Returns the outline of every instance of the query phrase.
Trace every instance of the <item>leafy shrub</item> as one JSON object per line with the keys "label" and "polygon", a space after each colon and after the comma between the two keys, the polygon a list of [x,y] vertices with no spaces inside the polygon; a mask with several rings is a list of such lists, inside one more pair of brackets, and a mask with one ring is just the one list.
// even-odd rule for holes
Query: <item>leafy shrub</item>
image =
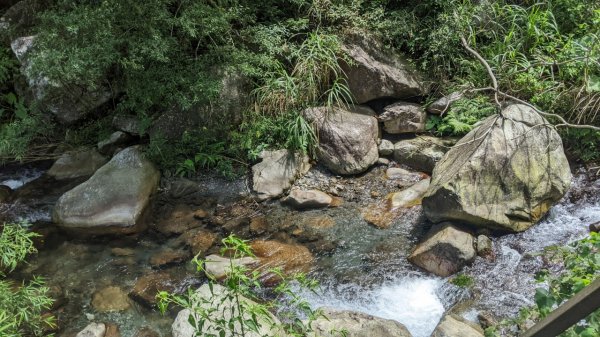
{"label": "leafy shrub", "polygon": [[55,326],[53,317],[41,315],[51,307],[53,300],[48,297],[48,289],[41,278],[36,278],[19,286],[12,281],[5,278],[4,272],[11,272],[26,259],[26,255],[37,252],[31,240],[38,235],[27,231],[24,224],[4,224],[0,236],[0,335],[8,337],[37,336],[50,336],[46,330]]}
{"label": "leafy shrub", "polygon": [[[591,283],[600,277],[600,234],[592,232],[589,237],[575,242],[566,246],[550,248],[545,252],[562,262],[563,268],[559,273],[553,273],[548,270],[543,270],[536,274],[536,281],[547,285],[536,289],[535,298],[536,306],[522,308],[518,318],[502,322],[499,326],[488,329],[488,336],[496,336],[499,330],[509,328],[514,325],[521,326],[528,321],[536,321],[546,316],[555,309]],[[600,310],[597,310],[559,336],[563,337],[591,337],[600,335]]]}
{"label": "leafy shrub", "polygon": [[475,124],[484,118],[492,115],[496,112],[496,108],[486,96],[477,96],[473,98],[462,98],[454,102],[446,114],[442,116],[430,116],[426,125],[427,130],[435,133],[439,135],[452,135],[456,136],[463,135],[471,131]]}

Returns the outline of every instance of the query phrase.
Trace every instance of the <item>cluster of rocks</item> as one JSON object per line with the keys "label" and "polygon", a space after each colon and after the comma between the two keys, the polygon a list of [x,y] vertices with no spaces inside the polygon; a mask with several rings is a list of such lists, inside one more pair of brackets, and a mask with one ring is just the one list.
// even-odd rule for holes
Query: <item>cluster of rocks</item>
{"label": "cluster of rocks", "polygon": [[[334,174],[342,176],[360,175],[378,164],[385,166],[385,180],[394,182],[398,189],[384,196],[373,192],[370,197],[378,200],[365,206],[362,218],[378,228],[387,228],[408,209],[421,204],[427,219],[436,224],[408,258],[411,262],[439,276],[450,276],[479,256],[493,260],[490,231],[517,232],[525,230],[540,220],[554,203],[561,199],[570,185],[571,175],[559,135],[544,118],[528,106],[517,104],[505,105],[500,114],[487,118],[461,139],[444,139],[423,135],[428,114],[442,114],[462,95],[454,93],[426,107],[416,103],[430,93],[426,81],[406,60],[368,39],[356,37],[342,47],[353,62],[342,65],[356,105],[308,108],[301,114],[314,126],[319,140],[316,160]],[[166,112],[148,128],[142,128],[138,119],[119,115],[112,121],[116,131],[95,147],[64,152],[46,175],[58,181],[86,179],[59,197],[54,208],[52,221],[67,231],[86,235],[139,233],[149,226],[149,208],[160,187],[160,173],[136,145],[143,130],[151,137],[178,138],[185,131],[200,125],[203,121],[189,117],[207,115],[213,112],[209,106],[199,106],[187,111]],[[225,277],[228,260],[212,253],[219,237],[208,226],[220,233],[243,231],[257,235],[269,232],[269,226],[243,207],[239,212],[234,208],[229,208],[227,217],[217,211],[183,206],[172,207],[151,224],[160,234],[173,239],[162,251],[150,257],[151,272],[139,278],[129,294],[119,288],[111,287],[99,290],[93,295],[92,304],[98,311],[128,310],[131,299],[148,306],[155,305],[157,291],[174,291],[178,282],[170,267],[180,264],[194,255],[209,255],[206,271],[216,279]],[[281,203],[299,211],[340,206],[343,202],[338,193],[345,187],[324,191],[312,188],[300,188],[294,183],[311,169],[311,161],[307,156],[286,150],[263,151],[259,162],[252,167],[252,188],[259,201],[281,198]],[[87,118],[118,94],[103,87],[75,92],[42,75],[34,73],[28,59],[35,48],[35,36],[23,36],[14,40],[11,46],[20,63],[25,87],[21,95],[37,102],[61,123],[71,124]],[[292,242],[259,239],[251,243],[257,257],[234,262],[260,271],[279,266],[287,273],[310,270],[314,257],[308,247]],[[332,326],[348,329],[348,336],[411,336],[405,327],[396,322],[358,313],[327,309],[329,319],[313,322],[315,329],[326,336]],[[234,121],[245,101],[244,81],[230,74],[223,74],[225,86],[220,100],[228,103],[225,113]],[[440,323],[433,336],[482,336],[480,330],[449,314]],[[115,337],[120,334],[111,324],[93,323],[75,336]],[[173,337],[193,336],[193,329],[189,324],[190,312],[181,311],[173,325]],[[261,279],[268,284],[278,283],[278,275],[266,272]],[[294,235],[306,238],[311,225],[294,229]],[[0,189],[0,201],[12,192]],[[127,251],[114,252],[127,259]],[[4,22],[14,22],[15,18],[5,17]],[[198,291],[201,295],[207,290],[202,286]],[[205,333],[214,331],[207,325]],[[329,222],[320,220],[318,227]],[[138,336],[153,336],[143,332]]]}

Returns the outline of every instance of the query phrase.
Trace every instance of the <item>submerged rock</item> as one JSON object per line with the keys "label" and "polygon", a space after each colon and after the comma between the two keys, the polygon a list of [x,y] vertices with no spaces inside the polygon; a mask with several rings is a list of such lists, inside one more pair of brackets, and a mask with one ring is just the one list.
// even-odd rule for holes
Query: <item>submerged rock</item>
{"label": "submerged rock", "polygon": [[[190,319],[194,315],[189,309],[180,310],[172,325],[172,333],[173,337],[189,337],[213,335],[219,336],[218,326],[213,323],[219,321],[228,322],[238,316],[242,316],[228,291],[225,287],[215,284],[211,288],[206,284],[197,289],[193,298],[193,306],[198,308],[199,312],[204,312],[208,315],[202,327],[196,327],[190,324],[190,321],[199,321],[199,317]],[[266,319],[259,316],[257,323],[257,328],[258,332],[252,331],[246,331],[244,336],[249,337],[278,336],[284,336],[281,331],[277,327],[281,326],[281,322],[273,315],[267,312],[270,318]],[[256,306],[257,303],[241,295],[238,300],[245,306]],[[227,328],[228,330],[241,331],[241,327],[238,320],[233,320],[232,327]],[[246,311],[242,318],[245,320],[252,320],[251,314]],[[229,325],[224,323],[226,327]]]}
{"label": "submerged rock", "polygon": [[265,271],[269,269],[280,268],[283,273],[290,276],[297,273],[307,273],[312,269],[314,261],[314,256],[305,246],[297,244],[288,244],[270,240],[258,240],[251,243],[252,250],[258,260],[259,270],[264,271],[261,280],[267,286],[273,285],[280,282],[281,278],[277,275]]}
{"label": "submerged rock", "polygon": [[431,337],[484,337],[484,332],[482,328],[473,323],[469,322],[462,318],[453,314],[449,314],[444,316],[434,331]]}
{"label": "submerged rock", "polygon": [[327,308],[322,308],[325,317],[320,317],[312,322],[311,326],[318,335],[322,337],[336,337],[340,336],[339,331],[346,330],[345,337],[413,337],[405,326],[396,321],[372,316],[364,313],[351,311],[344,311]]}
{"label": "submerged rock", "polygon": [[122,311],[126,310],[130,308],[130,304],[127,295],[121,288],[115,286],[112,286],[96,291],[92,296],[91,304],[94,309],[99,312],[109,312]]}
{"label": "submerged rock", "polygon": [[85,234],[122,232],[127,233],[139,231],[143,227],[142,216],[148,205],[152,194],[157,190],[160,174],[151,162],[146,159],[137,147],[130,147],[120,152],[110,161],[99,169],[90,179],[61,196],[55,206],[53,216],[53,221],[63,228],[78,230]]}
{"label": "submerged rock", "polygon": [[299,154],[286,150],[279,150],[275,151],[263,151],[261,154],[262,161],[256,164],[252,167],[253,177],[253,190],[257,194],[259,199],[264,200],[278,197],[291,187],[295,179],[307,172],[310,168],[309,159],[307,156]]}
{"label": "submerged rock", "polygon": [[161,219],[156,222],[156,229],[160,232],[167,235],[177,234],[181,234],[198,227],[202,225],[201,221],[195,216],[195,211],[187,204],[180,203],[169,209],[163,212]]}
{"label": "submerged rock", "polygon": [[185,262],[189,260],[191,256],[190,252],[186,250],[177,250],[170,248],[166,248],[151,256],[149,261],[151,266],[156,269],[164,268],[171,265],[180,264]]}
{"label": "submerged rock", "polygon": [[307,190],[293,189],[290,193],[286,198],[282,199],[282,203],[283,203],[292,207],[299,210],[304,210],[311,209],[328,207],[332,203],[333,199],[331,196],[326,193],[316,190]]}
{"label": "submerged rock", "polygon": [[13,192],[13,190],[8,186],[4,185],[0,185],[0,203],[3,203],[7,201],[11,196]]}
{"label": "submerged rock", "polygon": [[58,180],[69,179],[92,176],[97,170],[105,164],[109,160],[94,149],[80,149],[78,150],[65,153],[57,160],[47,172],[48,175]]}
{"label": "submerged rock", "polygon": [[353,41],[342,46],[342,50],[353,60],[351,66],[342,61],[342,67],[347,77],[347,84],[356,103],[361,104],[379,98],[390,97],[400,99],[424,95],[428,90],[419,72],[405,59],[400,55],[385,49],[381,44],[374,40],[366,37],[356,37]]}
{"label": "submerged rock", "polygon": [[450,148],[450,144],[441,139],[428,136],[420,136],[413,139],[400,141],[394,145],[394,160],[399,163],[410,167],[417,170],[431,174],[438,161],[440,161],[444,155]]}
{"label": "submerged rock", "polygon": [[377,141],[379,133],[378,123],[374,111],[367,107],[359,106],[351,106],[346,109],[322,107],[306,109],[303,113],[306,119],[314,125],[317,131],[319,141],[319,145],[317,154],[319,161],[336,174],[342,174],[346,175],[362,173],[377,161],[379,154]]}
{"label": "submerged rock", "polygon": [[463,266],[473,261],[476,255],[474,247],[474,239],[471,234],[456,227],[450,224],[446,224],[432,228],[426,239],[422,242],[418,244],[408,258],[411,262],[422,268],[439,276],[445,277],[453,274],[460,270]]}
{"label": "submerged rock", "polygon": [[203,255],[216,243],[217,239],[217,235],[209,231],[202,229],[193,229],[184,233],[180,238],[186,245],[190,247],[191,251],[194,256],[199,255]]}
{"label": "submerged rock", "polygon": [[501,112],[505,118],[494,116],[489,117],[457,143],[438,164],[433,173],[431,186],[423,202],[425,214],[433,223],[447,220],[465,222],[476,226],[515,232],[524,231],[542,218],[553,204],[562,198],[570,186],[572,176],[563,148],[560,137],[544,118],[527,106],[513,103]]}
{"label": "submerged rock", "polygon": [[150,308],[155,308],[157,302],[156,295],[161,291],[166,291],[172,293],[176,291],[182,280],[182,277],[174,274],[175,272],[171,270],[167,270],[165,271],[151,272],[138,278],[132,290],[128,295],[139,303]]}
{"label": "submerged rock", "polygon": [[384,130],[388,133],[392,134],[413,133],[424,132],[427,115],[423,107],[417,104],[404,102],[398,102],[385,107],[383,112],[379,117],[380,120],[384,122]]}

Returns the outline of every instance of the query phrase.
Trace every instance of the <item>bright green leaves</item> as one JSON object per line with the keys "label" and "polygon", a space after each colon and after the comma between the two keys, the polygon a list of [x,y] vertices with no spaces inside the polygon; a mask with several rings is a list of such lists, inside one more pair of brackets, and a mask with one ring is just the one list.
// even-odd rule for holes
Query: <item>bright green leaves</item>
{"label": "bright green leaves", "polygon": [[55,326],[54,318],[50,316],[42,317],[42,313],[46,311],[51,307],[53,300],[47,296],[49,289],[45,287],[43,279],[36,277],[32,280],[19,286],[15,285],[13,281],[6,280],[4,273],[13,271],[28,255],[36,252],[32,239],[40,235],[28,231],[25,223],[19,224],[3,224],[0,228],[0,335],[9,337],[34,336],[49,336],[46,330]]}
{"label": "bright green leaves", "polygon": [[[161,292],[157,295],[159,309],[164,314],[172,304],[192,310],[187,322],[194,328],[196,336],[246,336],[248,332],[263,333],[268,331],[283,335],[299,337],[308,335],[312,332],[311,323],[322,315],[321,311],[312,309],[306,301],[298,295],[298,289],[305,289],[316,292],[319,283],[303,274],[297,274],[290,278],[283,274],[282,269],[252,270],[248,267],[234,263],[236,259],[254,256],[248,241],[231,235],[222,240],[221,255],[230,257],[225,279],[221,280],[224,290],[217,290],[217,280],[210,279],[208,283],[209,296],[199,296],[192,288],[184,295],[178,295]],[[264,294],[260,279],[265,272],[277,275],[281,281],[269,292],[273,295],[268,298],[260,298],[259,293]],[[199,272],[204,272],[204,261],[197,256],[193,260]],[[272,313],[276,311],[282,322],[277,324]],[[205,328],[216,333],[206,333]],[[345,334],[332,334],[337,337]]]}
{"label": "bright green leaves", "polygon": [[458,136],[463,135],[471,131],[474,125],[479,121],[486,117],[493,115],[496,111],[495,107],[486,96],[478,96],[471,98],[462,98],[452,103],[452,105],[446,114],[442,116],[430,116],[427,121],[426,125],[426,129],[440,135],[453,135]]}
{"label": "bright green leaves", "polygon": [[[562,259],[563,263],[565,269],[557,275],[544,271],[538,275],[538,281],[548,283],[548,289],[540,288],[536,289],[535,300],[538,311],[541,317],[544,317],[557,307],[587,286],[593,281],[600,277],[600,234],[592,232],[590,237],[576,242],[568,246],[554,248]],[[582,322],[571,328],[562,336],[597,336],[600,331],[600,310],[596,310]]]}

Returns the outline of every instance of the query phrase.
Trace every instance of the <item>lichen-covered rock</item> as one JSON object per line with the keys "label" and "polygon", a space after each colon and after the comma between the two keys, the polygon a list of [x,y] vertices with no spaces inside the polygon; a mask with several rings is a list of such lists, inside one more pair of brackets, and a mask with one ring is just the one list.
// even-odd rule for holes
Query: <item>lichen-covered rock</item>
{"label": "lichen-covered rock", "polygon": [[404,102],[398,102],[391,105],[386,106],[383,112],[379,117],[380,120],[384,122],[384,130],[388,133],[393,134],[412,133],[425,132],[427,115],[423,107],[417,104]]}
{"label": "lichen-covered rock", "polygon": [[463,222],[476,226],[515,232],[524,231],[542,218],[553,204],[562,198],[570,186],[572,177],[559,134],[552,128],[547,126],[549,122],[526,105],[514,104],[505,108],[502,113],[505,118],[498,116],[489,117],[456,144],[437,165],[433,173],[431,186],[423,202],[425,214],[433,223],[447,220]]}
{"label": "lichen-covered rock", "polygon": [[151,162],[146,159],[138,147],[130,147],[120,152],[101,168],[88,180],[62,195],[57,202],[54,209],[53,218],[54,222],[66,229],[74,229],[84,234],[109,233],[117,232],[126,233],[139,231],[143,226],[142,216],[150,201],[150,197],[157,189],[160,177],[160,173]]}
{"label": "lichen-covered rock", "polygon": [[450,148],[450,143],[438,138],[427,136],[420,136],[413,139],[399,141],[394,146],[394,160],[399,163],[410,167],[417,170],[431,174],[437,162],[441,160],[444,155]]}
{"label": "lichen-covered rock", "polygon": [[362,173],[375,163],[379,157],[377,140],[379,133],[378,123],[374,111],[367,107],[357,106],[351,106],[346,109],[322,107],[306,109],[303,113],[306,119],[316,127],[319,141],[318,151],[317,155],[320,162],[335,173],[347,175]]}
{"label": "lichen-covered rock", "polygon": [[295,179],[307,172],[310,168],[309,159],[307,156],[292,152],[288,150],[279,150],[275,151],[263,151],[261,154],[262,161],[256,164],[252,167],[253,177],[253,189],[259,199],[264,200],[281,196],[285,191],[291,187]]}
{"label": "lichen-covered rock", "polygon": [[320,317],[313,321],[311,326],[318,336],[327,337],[334,337],[339,336],[339,331],[346,331],[345,337],[413,337],[405,326],[396,321],[377,317],[365,313],[350,311],[344,311],[327,308],[322,308],[324,317]]}
{"label": "lichen-covered rock", "polygon": [[58,180],[68,179],[91,176],[109,160],[94,149],[84,149],[86,148],[65,153],[59,157],[48,171],[46,174]]}
{"label": "lichen-covered rock", "polygon": [[359,105],[375,99],[389,97],[400,99],[424,95],[428,90],[423,81],[422,77],[414,67],[400,55],[387,50],[375,40],[364,37],[356,37],[352,41],[343,45],[342,49],[352,60],[351,66],[342,61],[342,67],[347,77],[347,82],[354,99]]}
{"label": "lichen-covered rock", "polygon": [[453,274],[460,270],[463,266],[473,261],[476,255],[473,235],[450,224],[445,224],[433,228],[426,239],[417,245],[409,257],[409,261],[426,270],[440,276],[445,277]]}

